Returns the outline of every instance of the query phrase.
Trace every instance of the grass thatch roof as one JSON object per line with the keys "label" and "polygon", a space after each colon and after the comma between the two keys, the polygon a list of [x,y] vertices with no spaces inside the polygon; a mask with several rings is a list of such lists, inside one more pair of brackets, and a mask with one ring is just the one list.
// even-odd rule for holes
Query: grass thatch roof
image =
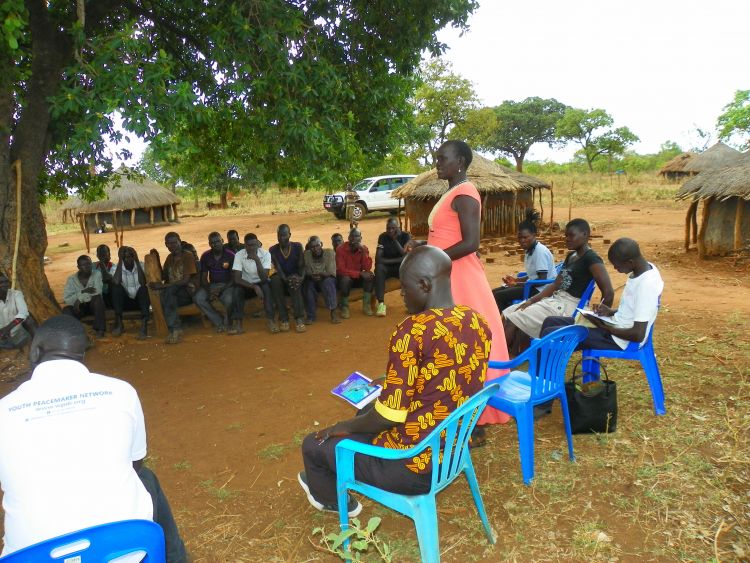
{"label": "grass thatch roof", "polygon": [[657,175],[665,175],[669,173],[690,173],[685,170],[685,166],[695,158],[698,156],[697,153],[691,152],[685,152],[677,156],[665,163],[659,171]]}
{"label": "grass thatch roof", "polygon": [[63,204],[62,209],[67,210],[74,215],[128,210],[132,209],[161,207],[180,203],[180,199],[172,192],[147,178],[139,179],[135,178],[129,179],[121,172],[119,185],[111,184],[105,188],[105,198],[91,202],[86,202],[77,197],[71,198]]}
{"label": "grass thatch roof", "polygon": [[[518,191],[531,188],[531,185],[523,185],[522,180],[516,178],[498,164],[474,153],[473,160],[467,171],[467,177],[476,187],[480,194]],[[436,169],[432,169],[419,175],[393,192],[392,197],[421,199],[440,198],[448,189],[448,183],[438,178]],[[516,175],[533,179],[538,182],[543,182],[538,179],[518,173],[512,172]]]}
{"label": "grass thatch roof", "polygon": [[742,158],[742,153],[721,142],[718,142],[707,150],[691,159],[683,166],[683,171],[688,172],[698,173],[710,170],[715,170],[734,165],[738,163]]}
{"label": "grass thatch roof", "polygon": [[704,171],[688,181],[681,187],[676,196],[677,200],[688,199],[704,199],[713,196],[719,200],[723,200],[733,197],[739,197],[750,201],[750,158],[744,156],[740,164],[717,170]]}
{"label": "grass thatch roof", "polygon": [[511,168],[500,165],[498,166],[521,185],[523,189],[530,189],[534,188],[541,189],[550,189],[552,185],[539,178],[519,172]]}

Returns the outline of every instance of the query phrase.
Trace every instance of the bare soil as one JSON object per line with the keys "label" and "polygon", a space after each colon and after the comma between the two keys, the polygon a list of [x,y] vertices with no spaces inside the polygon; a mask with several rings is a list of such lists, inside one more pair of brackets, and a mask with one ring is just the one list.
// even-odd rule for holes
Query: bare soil
{"label": "bare soil", "polygon": [[[454,486],[439,497],[441,547],[444,561],[557,560],[706,560],[721,552],[726,559],[739,558],[737,533],[748,529],[747,512],[720,516],[721,499],[672,512],[633,503],[651,502],[640,481],[648,478],[616,466],[620,463],[654,467],[686,460],[665,436],[682,424],[696,431],[719,424],[721,417],[711,409],[691,417],[696,401],[726,403],[735,389],[729,381],[723,393],[685,378],[696,370],[708,371],[718,361],[747,375],[748,355],[721,356],[717,346],[726,342],[726,327],[750,312],[750,284],[747,267],[728,258],[699,261],[695,252],[683,252],[684,209],[665,204],[579,207],[573,215],[589,218],[595,228],[594,248],[606,257],[605,239],[628,236],[640,242],[647,257],[659,266],[666,283],[656,338],[667,397],[667,416],[654,417],[644,376],[637,366],[621,363],[614,372],[620,380],[621,424],[614,438],[575,437],[577,464],[567,464],[559,412],[537,424],[537,480],[531,489],[521,484],[514,423],[490,429],[489,445],[473,454],[490,519],[498,534],[497,546],[489,548],[463,482]],[[268,334],[261,319],[246,319],[247,334],[231,337],[216,334],[197,323],[187,325],[184,343],[168,347],[158,338],[137,342],[133,323],[120,338],[103,338],[86,357],[91,370],[128,380],[138,390],[145,412],[149,437],[149,463],[158,473],[195,561],[284,561],[337,560],[322,550],[311,530],[319,525],[334,532],[337,518],[313,511],[294,480],[301,467],[299,444],[306,433],[352,415],[352,409],[330,394],[330,389],[352,370],[378,376],[383,371],[389,334],[405,312],[397,291],[387,294],[388,317],[365,317],[356,305],[350,320],[332,326],[322,313],[307,333]],[[348,225],[326,213],[186,218],[175,229],[200,250],[207,248],[207,234],[213,230],[257,233],[266,248],[275,242],[275,227],[284,221],[292,226],[292,240],[304,241],[312,234],[320,235],[328,247],[332,232],[346,232]],[[394,561],[419,560],[412,523],[366,500],[362,517],[383,516],[378,535],[395,549]],[[59,296],[66,277],[74,270],[76,256],[84,252],[80,233],[50,236],[47,275]],[[141,256],[154,247],[164,256],[163,236],[174,226],[125,232],[125,244],[135,247]],[[486,272],[491,281],[521,268],[521,256],[496,253]],[[359,224],[371,252],[388,215],[374,214]],[[686,361],[679,348],[692,338],[720,359]],[[710,443],[690,443],[689,449],[718,472],[720,452]],[[113,244],[113,234],[92,235],[92,244]],[[721,492],[740,491],[740,483],[722,481]],[[4,377],[0,392],[6,394],[17,384]],[[19,365],[18,358],[4,357],[0,366]],[[651,492],[664,489],[666,477],[660,476]],[[610,268],[615,287],[626,280]],[[719,521],[734,525],[734,531],[717,528]]]}

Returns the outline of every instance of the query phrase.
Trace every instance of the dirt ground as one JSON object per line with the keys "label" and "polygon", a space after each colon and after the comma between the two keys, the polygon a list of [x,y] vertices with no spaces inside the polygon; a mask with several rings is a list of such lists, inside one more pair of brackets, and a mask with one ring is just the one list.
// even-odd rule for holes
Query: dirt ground
{"label": "dirt ground", "polygon": [[[337,560],[321,550],[311,530],[319,525],[335,531],[336,517],[318,514],[307,503],[294,478],[301,467],[299,443],[306,433],[352,415],[352,409],[329,393],[331,388],[354,369],[376,377],[382,374],[389,334],[405,312],[398,291],[387,294],[388,315],[386,319],[365,317],[356,303],[350,320],[332,326],[324,316],[305,333],[267,334],[261,319],[246,319],[246,334],[232,337],[215,334],[198,323],[188,324],[183,344],[168,347],[158,338],[137,342],[133,323],[121,338],[102,338],[86,358],[93,371],[125,379],[135,386],[143,403],[149,439],[149,463],[161,478],[189,548],[197,561],[284,561]],[[618,546],[589,552],[576,543],[580,529],[558,516],[572,509],[561,507],[552,520],[533,524],[557,550],[523,552],[524,533],[512,525],[514,509],[507,499],[489,495],[484,483],[497,471],[518,504],[521,497],[534,504],[521,483],[514,424],[493,428],[489,445],[474,455],[492,524],[498,532],[498,544],[490,550],[467,500],[469,490],[461,483],[439,498],[441,541],[444,561],[555,560],[638,560],[708,559],[715,554],[710,540],[684,543],[685,556],[668,547],[668,538],[651,536],[617,510],[591,499],[591,494],[618,474],[604,469],[608,479],[602,482],[596,469],[576,480],[577,494],[589,499],[587,508],[608,539],[596,539]],[[657,348],[671,327],[714,334],[711,320],[750,313],[750,283],[746,266],[734,267],[731,258],[699,261],[695,252],[685,253],[682,247],[684,208],[666,204],[632,204],[576,208],[573,215],[588,218],[595,228],[594,248],[606,257],[605,239],[629,236],[640,242],[647,257],[658,265],[666,283],[657,330]],[[312,234],[320,235],[328,247],[332,232],[346,233],[347,224],[321,212],[295,215],[184,218],[176,230],[201,251],[207,248],[207,234],[212,231],[256,232],[266,248],[275,242],[275,226],[284,221],[292,226],[292,239],[304,242]],[[79,232],[50,236],[47,275],[59,297],[66,277],[75,270],[75,257],[84,252]],[[417,560],[412,522],[364,501],[363,520],[375,514],[384,517],[379,533],[397,550],[393,561]],[[663,365],[668,415],[657,419],[653,415],[645,379],[635,366],[630,368],[628,384],[644,397],[638,406],[645,425],[666,428],[681,422],[670,399],[670,371]],[[596,455],[596,442],[575,438],[579,464],[537,462],[537,481],[554,480],[556,471],[566,472]],[[174,226],[125,232],[125,244],[135,247],[141,257],[153,247],[166,257],[162,236]],[[564,449],[559,413],[538,423],[537,447],[546,450]],[[490,281],[521,268],[521,256],[490,255],[497,261],[486,266]],[[360,223],[365,242],[373,252],[388,215],[374,214]],[[112,234],[92,235],[92,245],[114,242]],[[618,438],[635,441],[624,422]],[[624,277],[609,268],[615,287],[624,283]],[[547,491],[545,506],[553,506],[556,491]],[[0,392],[6,394],[14,384],[3,382]],[[703,328],[695,322],[706,318]]]}

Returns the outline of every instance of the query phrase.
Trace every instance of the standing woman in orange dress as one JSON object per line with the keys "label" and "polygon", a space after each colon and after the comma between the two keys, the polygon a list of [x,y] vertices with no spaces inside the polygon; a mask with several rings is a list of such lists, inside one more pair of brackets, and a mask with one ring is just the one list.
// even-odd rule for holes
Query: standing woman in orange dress
{"label": "standing woman in orange dress", "polygon": [[[467,180],[467,170],[472,160],[472,150],[464,141],[450,140],[442,145],[436,154],[437,177],[448,181],[450,187],[434,207],[428,219],[429,229],[427,244],[443,249],[453,261],[451,279],[452,291],[455,303],[469,306],[483,315],[487,321],[492,332],[491,361],[507,361],[509,358],[502,321],[481,261],[477,254],[480,242],[481,200],[476,187]],[[506,423],[511,418],[507,414],[488,406],[481,415],[478,425]],[[503,376],[504,372],[489,369],[487,376],[488,381]],[[484,427],[474,434],[475,442],[484,443]]]}

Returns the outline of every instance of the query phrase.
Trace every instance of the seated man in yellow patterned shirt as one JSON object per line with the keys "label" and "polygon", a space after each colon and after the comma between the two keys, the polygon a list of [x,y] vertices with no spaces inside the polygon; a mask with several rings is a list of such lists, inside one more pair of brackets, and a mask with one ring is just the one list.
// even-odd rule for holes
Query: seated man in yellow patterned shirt
{"label": "seated man in yellow patterned shirt", "polygon": [[[320,510],[337,512],[335,446],[344,437],[388,448],[406,449],[418,444],[444,419],[471,396],[481,390],[485,378],[491,342],[491,332],[484,318],[472,309],[454,303],[450,286],[451,259],[437,247],[422,246],[414,249],[405,257],[400,267],[401,293],[410,315],[398,325],[389,342],[386,374],[382,392],[372,408],[364,409],[355,417],[307,436],[301,445],[305,470],[297,477],[311,505]],[[387,460],[361,455],[355,456],[355,474],[358,479],[384,489],[403,494],[423,494],[429,491],[431,483],[431,451],[406,460]],[[350,498],[348,506],[350,517],[356,516],[362,508],[358,501]]]}

